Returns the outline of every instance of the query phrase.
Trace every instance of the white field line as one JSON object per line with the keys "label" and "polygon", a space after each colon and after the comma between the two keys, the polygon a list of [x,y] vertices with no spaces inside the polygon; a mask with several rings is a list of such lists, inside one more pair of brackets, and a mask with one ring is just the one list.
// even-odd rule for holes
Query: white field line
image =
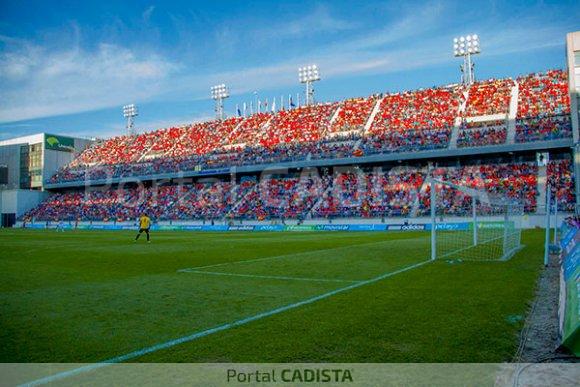
{"label": "white field line", "polygon": [[221,276],[245,277],[249,278],[264,279],[289,280],[300,281],[325,282],[350,283],[357,283],[361,281],[359,280],[333,279],[329,278],[312,278],[302,277],[280,276],[263,275],[249,274],[243,274],[222,272],[218,272],[198,270],[188,269],[180,270],[180,272],[199,274],[203,274]]}
{"label": "white field line", "polygon": [[404,238],[393,240],[381,241],[350,245],[317,250],[311,250],[303,252],[296,253],[292,253],[281,255],[256,258],[245,260],[233,261],[214,264],[181,269],[177,270],[177,272],[187,272],[193,270],[225,266],[234,264],[238,264],[256,262],[262,261],[279,259],[283,258],[307,255],[311,254],[315,254],[321,252],[333,251],[347,249],[355,247],[397,242],[400,241],[406,241],[420,239],[425,239],[422,237],[417,238]]}
{"label": "white field line", "polygon": [[186,343],[223,331],[245,325],[249,323],[307,305],[363,286],[375,283],[382,280],[416,268],[432,262],[431,260],[427,260],[400,269],[392,272],[385,273],[379,276],[343,287],[294,303],[293,303],[264,312],[205,330],[196,332],[189,335],[161,343],[96,363],[80,367],[67,371],[62,372],[42,378],[20,385],[22,386],[36,386],[54,382],[60,380],[73,376],[92,371],[115,364],[135,359],[139,357]]}

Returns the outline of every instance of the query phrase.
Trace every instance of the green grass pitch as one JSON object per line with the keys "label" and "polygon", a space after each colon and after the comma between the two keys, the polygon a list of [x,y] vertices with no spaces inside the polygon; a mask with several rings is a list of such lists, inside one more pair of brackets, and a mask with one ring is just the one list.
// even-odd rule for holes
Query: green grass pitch
{"label": "green grass pitch", "polygon": [[0,362],[99,362],[220,326],[225,328],[179,344],[169,346],[129,359],[135,362],[499,362],[511,360],[541,266],[543,233],[539,230],[523,232],[524,249],[508,262],[474,262],[450,263],[443,260],[413,267],[429,258],[429,234],[425,232],[323,233],[228,233],[152,232],[153,243],[133,242],[134,232],[0,230]]}

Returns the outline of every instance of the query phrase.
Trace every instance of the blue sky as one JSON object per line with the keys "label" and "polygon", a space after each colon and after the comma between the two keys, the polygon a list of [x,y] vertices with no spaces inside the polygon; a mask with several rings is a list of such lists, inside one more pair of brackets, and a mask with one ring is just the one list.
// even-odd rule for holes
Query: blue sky
{"label": "blue sky", "polygon": [[297,81],[297,66],[313,63],[319,64],[323,80],[316,85],[317,99],[323,101],[451,83],[459,80],[459,61],[452,56],[452,37],[475,32],[481,37],[482,54],[476,58],[477,78],[503,77],[565,66],[565,33],[580,29],[580,7],[576,1],[488,1],[484,2],[448,1],[411,2],[407,1],[222,1],[218,2],[174,1],[21,1],[1,0],[0,5],[0,139],[43,131],[63,134],[104,137],[124,133],[121,105],[134,102],[141,108],[136,127],[141,131],[206,119],[213,117],[213,105],[209,97],[209,86],[224,82],[230,87],[232,96],[226,103],[226,114],[235,115],[235,105],[252,100],[254,91],[263,99],[302,92],[302,86]]}

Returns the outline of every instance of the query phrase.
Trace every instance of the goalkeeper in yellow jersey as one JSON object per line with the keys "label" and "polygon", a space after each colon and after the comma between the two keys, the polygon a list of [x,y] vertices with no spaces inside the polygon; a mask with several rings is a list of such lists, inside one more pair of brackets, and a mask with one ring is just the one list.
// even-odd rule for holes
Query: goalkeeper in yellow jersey
{"label": "goalkeeper in yellow jersey", "polygon": [[135,242],[137,241],[142,233],[145,232],[147,236],[147,242],[150,243],[150,233],[151,219],[144,213],[143,212],[139,219],[139,231],[135,238]]}

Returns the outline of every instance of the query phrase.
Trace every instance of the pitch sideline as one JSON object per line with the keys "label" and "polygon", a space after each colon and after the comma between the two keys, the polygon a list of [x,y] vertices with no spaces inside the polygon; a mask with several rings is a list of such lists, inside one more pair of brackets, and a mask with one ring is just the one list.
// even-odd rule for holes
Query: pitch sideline
{"label": "pitch sideline", "polygon": [[280,259],[289,257],[293,257],[329,251],[333,251],[357,247],[396,242],[420,239],[426,238],[422,236],[421,237],[405,238],[390,240],[384,240],[359,244],[349,245],[324,249],[310,250],[302,252],[292,253],[282,255],[262,257],[243,260],[224,262],[216,264],[192,267],[177,270],[177,272],[187,272],[189,271],[223,266],[263,261]]}

